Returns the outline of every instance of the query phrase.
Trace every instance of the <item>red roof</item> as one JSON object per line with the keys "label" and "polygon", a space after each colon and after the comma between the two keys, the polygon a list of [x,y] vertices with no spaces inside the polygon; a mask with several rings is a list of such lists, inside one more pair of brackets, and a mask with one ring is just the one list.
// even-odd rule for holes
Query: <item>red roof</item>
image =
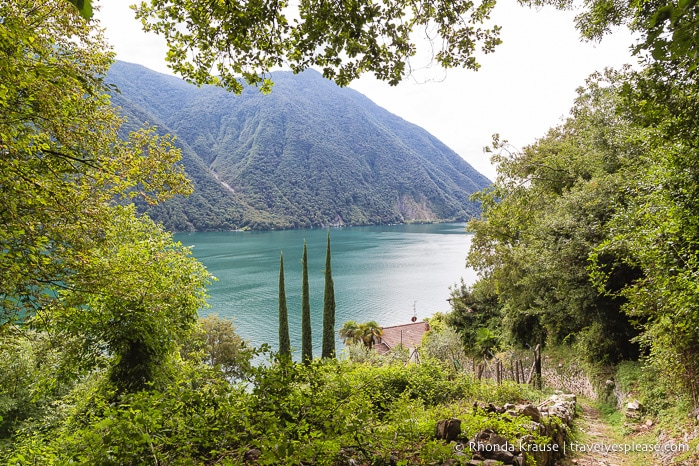
{"label": "red roof", "polygon": [[378,338],[378,342],[374,344],[374,349],[380,354],[384,354],[391,349],[400,345],[408,349],[415,348],[421,344],[422,337],[429,329],[429,324],[423,321],[419,322],[382,328],[383,334]]}

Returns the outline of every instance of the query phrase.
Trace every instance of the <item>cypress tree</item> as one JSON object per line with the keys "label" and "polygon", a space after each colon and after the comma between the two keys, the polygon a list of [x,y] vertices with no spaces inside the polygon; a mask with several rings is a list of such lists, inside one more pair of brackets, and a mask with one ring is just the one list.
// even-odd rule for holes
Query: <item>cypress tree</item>
{"label": "cypress tree", "polygon": [[284,275],[283,252],[280,257],[279,291],[279,353],[282,358],[291,359],[291,351],[289,331],[287,306],[286,299],[284,279]]}
{"label": "cypress tree", "polygon": [[335,337],[334,330],[336,306],[334,292],[334,286],[332,277],[331,264],[330,231],[328,231],[326,256],[325,273],[324,305],[323,322],[322,358],[335,358]]}
{"label": "cypress tree", "polygon": [[311,315],[310,312],[310,299],[308,273],[307,250],[306,242],[304,240],[304,245],[302,263],[303,268],[302,289],[302,361],[307,364],[313,359],[312,340]]}

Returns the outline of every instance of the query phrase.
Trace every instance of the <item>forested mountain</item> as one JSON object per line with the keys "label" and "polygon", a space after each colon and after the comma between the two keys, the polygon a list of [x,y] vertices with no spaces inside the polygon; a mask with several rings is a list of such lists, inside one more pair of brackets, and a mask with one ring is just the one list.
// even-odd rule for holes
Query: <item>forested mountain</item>
{"label": "forested mountain", "polygon": [[194,194],[187,198],[179,197],[157,206],[139,206],[171,230],[259,229],[309,227],[336,224],[347,225],[449,220],[467,220],[479,212],[479,206],[468,199],[471,194],[489,185],[490,181],[428,132],[384,110],[356,91],[339,87],[313,70],[298,74],[279,72],[273,74],[274,87],[272,94],[264,95],[255,88],[247,88],[239,96],[211,86],[197,87],[137,65],[117,61],[110,70],[107,81],[120,89],[113,99],[134,126],[147,122],[157,126],[159,132],[176,135],[183,152],[183,163],[195,186]]}

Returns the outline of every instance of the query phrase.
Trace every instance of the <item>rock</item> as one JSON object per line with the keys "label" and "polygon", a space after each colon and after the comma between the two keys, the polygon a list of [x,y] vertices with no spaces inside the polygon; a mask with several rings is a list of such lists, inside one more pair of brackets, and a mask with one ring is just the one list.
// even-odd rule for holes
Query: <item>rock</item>
{"label": "rock", "polygon": [[526,405],[520,406],[516,409],[519,415],[526,416],[530,417],[533,421],[537,422],[541,422],[541,414],[539,410],[534,406],[530,404]]}
{"label": "rock", "polygon": [[244,458],[243,458],[245,462],[256,462],[259,457],[261,456],[262,452],[258,449],[255,448],[248,451],[244,454]]}
{"label": "rock", "polygon": [[558,399],[564,402],[575,403],[577,403],[577,397],[575,394],[571,394],[561,393],[557,395]]}
{"label": "rock", "polygon": [[492,454],[492,457],[488,459],[491,459],[500,462],[504,464],[513,464],[514,459],[515,457],[511,452],[505,451],[497,451]]}
{"label": "rock", "polygon": [[[537,435],[545,435],[552,439],[551,443],[543,446],[535,444],[533,435],[528,435],[519,439],[516,444],[510,443],[491,429],[485,429],[477,433],[469,443],[472,455],[469,465],[489,465],[502,464],[520,466],[525,466],[525,456],[520,449],[519,445],[525,445],[527,453],[539,466],[553,466],[562,456],[564,450],[563,446],[568,436],[570,424],[575,414],[577,399],[575,395],[558,392],[542,403],[540,409],[531,404],[515,406],[508,404],[500,408],[491,404],[483,409],[487,412],[497,413],[506,412],[521,416],[528,416],[531,420],[530,431]],[[559,417],[564,423],[553,422],[546,417]]]}
{"label": "rock", "polygon": [[638,419],[640,416],[642,407],[641,403],[636,400],[632,400],[627,403],[626,412],[625,414],[627,418],[632,419]]}
{"label": "rock", "polygon": [[441,420],[437,422],[436,429],[436,438],[446,440],[447,442],[454,441],[458,438],[461,433],[461,421],[456,419],[451,419],[447,420]]}
{"label": "rock", "polygon": [[500,414],[505,411],[501,409],[503,408],[498,407],[491,403],[489,403],[485,410],[488,413],[496,413]]}
{"label": "rock", "polygon": [[557,403],[550,407],[548,411],[549,415],[552,415],[560,418],[564,423],[568,425],[571,423],[574,413],[572,412],[567,404],[563,404]]}
{"label": "rock", "polygon": [[483,464],[488,464],[484,462],[490,460],[506,464],[513,464],[515,458],[521,453],[515,445],[509,442],[505,438],[498,435],[490,429],[486,429],[477,433],[470,445],[473,452],[474,459],[485,459]]}

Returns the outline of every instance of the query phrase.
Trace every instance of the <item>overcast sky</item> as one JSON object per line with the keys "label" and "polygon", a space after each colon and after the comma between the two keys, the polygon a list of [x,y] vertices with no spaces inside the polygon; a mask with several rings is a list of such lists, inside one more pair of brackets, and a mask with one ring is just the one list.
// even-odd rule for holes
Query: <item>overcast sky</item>
{"label": "overcast sky", "polygon": [[[493,20],[502,27],[503,44],[497,47],[495,53],[482,57],[480,71],[430,69],[419,73],[418,80],[409,79],[394,88],[366,76],[350,86],[391,112],[424,128],[441,140],[487,177],[494,179],[495,169],[481,149],[490,143],[492,133],[498,133],[519,149],[544,136],[548,129],[559,124],[566,117],[576,95],[575,91],[592,72],[633,62],[629,50],[633,38],[624,30],[619,30],[599,43],[585,43],[580,40],[573,24],[574,13],[557,11],[551,7],[537,10],[522,7],[512,0],[500,0],[494,11]],[[171,74],[164,61],[165,45],[160,37],[142,32],[128,5],[133,2],[126,0],[102,0],[97,15],[119,60],[140,64],[157,71]]]}

